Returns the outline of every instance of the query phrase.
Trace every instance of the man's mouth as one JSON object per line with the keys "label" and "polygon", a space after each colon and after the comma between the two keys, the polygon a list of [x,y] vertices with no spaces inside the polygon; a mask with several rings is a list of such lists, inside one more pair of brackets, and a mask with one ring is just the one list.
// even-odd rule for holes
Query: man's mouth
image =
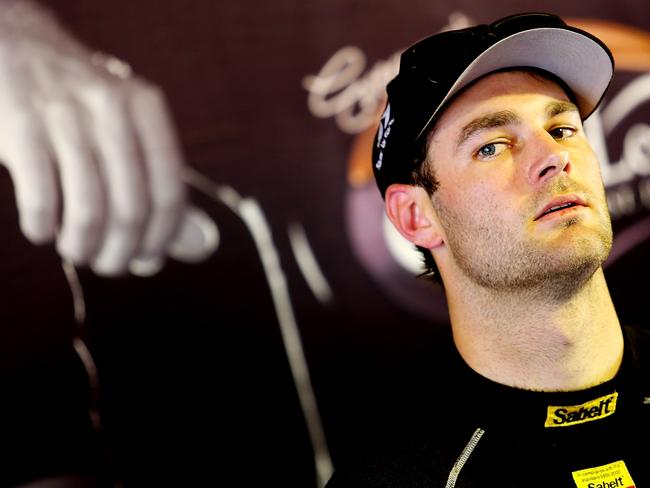
{"label": "man's mouth", "polygon": [[538,220],[548,215],[566,210],[575,207],[586,207],[587,205],[584,200],[576,195],[564,195],[566,196],[555,197],[543,207],[541,211],[537,213],[537,215],[534,220]]}

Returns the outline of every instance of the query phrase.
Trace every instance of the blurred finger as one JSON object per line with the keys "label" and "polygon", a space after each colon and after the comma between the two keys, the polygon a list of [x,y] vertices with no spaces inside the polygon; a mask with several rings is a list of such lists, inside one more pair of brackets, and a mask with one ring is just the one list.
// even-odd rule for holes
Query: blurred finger
{"label": "blurred finger", "polygon": [[6,137],[2,142],[0,156],[9,171],[14,184],[21,231],[32,242],[38,244],[52,241],[55,236],[59,215],[59,193],[56,174],[50,153],[49,145],[38,116],[34,113],[23,108],[14,107],[10,110],[4,106],[11,123],[2,129]]}
{"label": "blurred finger", "polygon": [[0,120],[0,158],[9,171],[14,185],[21,230],[28,239],[37,244],[54,240],[59,218],[59,192],[56,174],[46,133],[39,113],[33,105],[35,88],[30,71],[24,59],[16,56],[15,49],[3,43],[0,47],[0,64],[3,68],[0,72],[0,113],[4,114]]}
{"label": "blurred finger", "polygon": [[91,100],[91,104],[94,122],[93,127],[100,160],[100,166],[105,178],[108,209],[104,237],[92,266],[98,274],[117,275],[125,273],[129,262],[137,253],[146,223],[149,206],[148,195],[149,191],[144,168],[142,164],[135,132],[127,110],[124,91],[117,89],[105,89],[95,92]]}
{"label": "blurred finger", "polygon": [[96,251],[101,237],[104,220],[104,206],[101,177],[98,172],[91,144],[83,127],[80,112],[71,97],[48,103],[46,110],[46,117],[50,138],[57,160],[64,200],[62,225],[57,241],[57,247],[60,254],[76,264],[86,264]]}
{"label": "blurred finger", "polygon": [[[197,263],[206,259],[215,252],[219,244],[220,237],[218,228],[213,220],[203,210],[189,205],[184,213],[174,240],[167,246],[167,255],[179,261],[187,263]],[[129,264],[129,270],[132,274],[143,277],[152,276],[160,271],[165,263],[165,256],[133,259]]]}
{"label": "blurred finger", "polygon": [[206,259],[215,252],[219,244],[220,235],[218,228],[213,220],[209,217],[207,213],[200,209],[195,207],[189,207],[182,219],[179,231],[176,237],[169,247],[168,252],[169,256],[180,261],[192,263],[197,263]]}
{"label": "blurred finger", "polygon": [[149,221],[142,243],[140,256],[146,259],[163,255],[172,238],[178,230],[180,220],[185,210],[186,194],[185,187],[181,180],[181,169],[184,164],[184,160],[176,132],[163,94],[158,88],[138,80],[133,86],[131,102],[132,117],[139,140],[147,173],[151,204]]}

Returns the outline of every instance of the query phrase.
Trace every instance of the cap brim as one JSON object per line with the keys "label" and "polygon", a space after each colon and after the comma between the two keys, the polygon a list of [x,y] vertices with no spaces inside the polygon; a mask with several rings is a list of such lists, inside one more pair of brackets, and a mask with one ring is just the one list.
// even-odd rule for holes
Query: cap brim
{"label": "cap brim", "polygon": [[554,28],[544,27],[519,32],[499,41],[484,51],[464,70],[437,108],[419,135],[426,131],[443,106],[456,94],[472,82],[492,72],[509,68],[530,67],[541,69],[553,74],[565,82],[575,95],[582,118],[587,118],[599,104],[610,83],[614,69],[613,59],[605,46],[586,34],[565,28]]}

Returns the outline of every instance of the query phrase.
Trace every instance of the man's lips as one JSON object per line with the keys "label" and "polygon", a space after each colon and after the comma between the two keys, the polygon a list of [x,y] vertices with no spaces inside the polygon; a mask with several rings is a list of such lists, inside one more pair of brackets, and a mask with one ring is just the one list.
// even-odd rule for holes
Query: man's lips
{"label": "man's lips", "polygon": [[568,208],[579,207],[587,207],[588,205],[584,199],[574,194],[564,195],[555,197],[544,205],[544,207],[538,211],[534,220],[536,221],[544,217]]}

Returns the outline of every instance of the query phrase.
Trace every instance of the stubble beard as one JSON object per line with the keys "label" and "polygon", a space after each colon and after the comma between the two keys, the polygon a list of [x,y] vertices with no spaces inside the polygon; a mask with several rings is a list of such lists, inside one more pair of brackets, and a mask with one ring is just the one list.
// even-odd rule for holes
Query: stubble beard
{"label": "stubble beard", "polygon": [[[569,298],[588,281],[608,257],[612,246],[612,229],[607,211],[600,210],[598,226],[574,230],[582,234],[571,237],[573,244],[550,247],[536,241],[523,239],[497,217],[493,219],[486,219],[484,215],[473,214],[461,216],[438,204],[434,195],[433,202],[446,233],[447,243],[450,253],[458,267],[467,279],[487,290],[494,292],[540,294],[546,299],[565,300]],[[582,225],[580,216],[563,221],[561,225],[567,233],[572,231],[571,227]]]}

